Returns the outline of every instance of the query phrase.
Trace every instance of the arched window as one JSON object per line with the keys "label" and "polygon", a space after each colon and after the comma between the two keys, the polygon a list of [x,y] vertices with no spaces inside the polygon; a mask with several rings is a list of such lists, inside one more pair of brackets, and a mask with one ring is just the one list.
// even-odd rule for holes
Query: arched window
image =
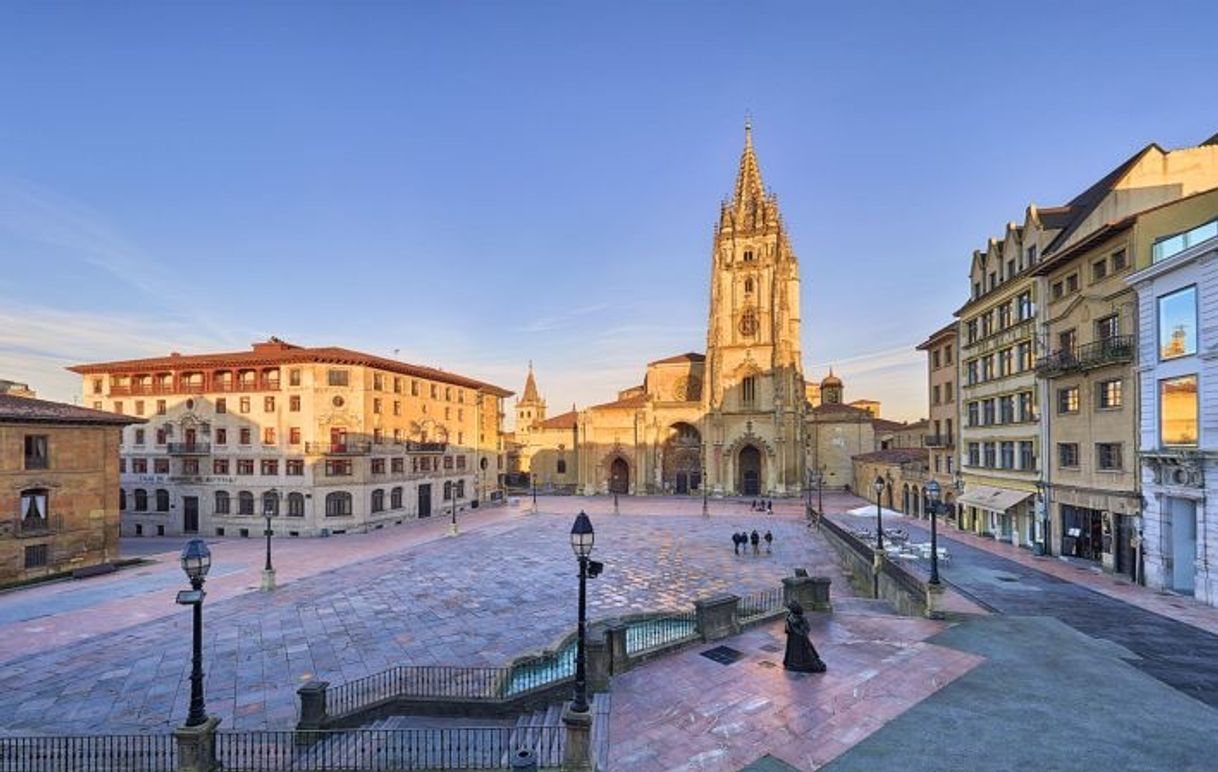
{"label": "arched window", "polygon": [[557,474],[566,474],[566,461],[563,459],[557,459]]}
{"label": "arched window", "polygon": [[384,511],[385,507],[384,502],[384,493],[383,489],[374,489],[371,495],[371,512],[376,513]]}
{"label": "arched window", "polygon": [[279,516],[279,498],[277,494],[267,491],[262,496],[263,515],[269,514],[275,516]]}
{"label": "arched window", "polygon": [[754,260],[754,253],[750,250],[746,250],[743,255],[743,260],[746,262],[750,262]]}
{"label": "arched window", "polygon": [[293,517],[304,517],[305,500],[303,494],[294,492],[287,495],[287,515]]}
{"label": "arched window", "polygon": [[443,500],[447,501],[452,499],[452,481],[445,481],[443,489]]}
{"label": "arched window", "polygon": [[252,493],[248,491],[241,491],[238,495],[238,515],[254,515],[254,497]]}
{"label": "arched window", "polygon": [[169,492],[165,489],[156,489],[155,494],[156,512],[168,512],[170,507],[170,497]]}
{"label": "arched window", "polygon": [[21,491],[20,500],[21,526],[22,530],[42,530],[47,528],[49,520],[48,501],[48,493],[46,489],[36,488]]}
{"label": "arched window", "polygon": [[352,514],[352,497],[350,493],[344,492],[334,492],[327,495],[325,500],[326,512],[326,517],[335,517],[348,516]]}
{"label": "arched window", "polygon": [[226,491],[215,491],[214,510],[215,514],[222,515],[230,514],[231,510],[230,494]]}
{"label": "arched window", "polygon": [[403,505],[403,489],[400,487],[395,487],[391,490],[390,499],[390,505],[391,509],[400,509]]}
{"label": "arched window", "polygon": [[120,488],[119,493],[119,507],[120,511],[125,511],[127,508],[127,497],[125,489]]}
{"label": "arched window", "polygon": [[147,490],[140,488],[134,489],[135,511],[147,511],[148,507],[148,503]]}
{"label": "arched window", "polygon": [[744,290],[747,294],[753,292],[754,287],[753,278],[746,278],[744,284]]}

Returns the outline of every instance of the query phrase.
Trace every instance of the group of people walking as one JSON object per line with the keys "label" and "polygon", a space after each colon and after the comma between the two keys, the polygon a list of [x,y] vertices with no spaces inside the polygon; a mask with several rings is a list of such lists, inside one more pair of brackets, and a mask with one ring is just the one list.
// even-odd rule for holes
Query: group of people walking
{"label": "group of people walking", "polygon": [[764,536],[760,535],[758,531],[754,529],[751,534],[744,532],[733,533],[732,538],[734,546],[735,554],[740,555],[743,548],[746,555],[748,547],[751,543],[753,555],[760,554],[760,543],[764,540],[765,544],[766,554],[771,554],[772,548],[773,537],[772,533],[768,530],[764,533]]}
{"label": "group of people walking", "polygon": [[772,500],[761,499],[759,500],[756,499],[752,501],[751,510],[757,512],[764,512],[768,514],[773,514],[773,504]]}

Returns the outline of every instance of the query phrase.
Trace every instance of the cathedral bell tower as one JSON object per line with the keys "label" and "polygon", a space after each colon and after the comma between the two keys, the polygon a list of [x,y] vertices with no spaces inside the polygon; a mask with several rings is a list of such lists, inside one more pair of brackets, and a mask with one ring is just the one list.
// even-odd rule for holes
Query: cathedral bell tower
{"label": "cathedral bell tower", "polygon": [[753,145],[750,124],[745,124],[745,140],[732,200],[722,204],[713,247],[704,404],[713,451],[708,449],[708,463],[715,489],[740,495],[761,495],[799,490],[803,479],[802,421],[805,400],[800,338],[800,285],[798,261],[788,240],[775,195],[765,189]]}

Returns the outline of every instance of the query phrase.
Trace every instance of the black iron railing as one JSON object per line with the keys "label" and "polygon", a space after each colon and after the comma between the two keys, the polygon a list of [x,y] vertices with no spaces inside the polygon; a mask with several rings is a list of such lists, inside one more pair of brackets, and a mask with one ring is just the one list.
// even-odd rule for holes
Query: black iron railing
{"label": "black iron railing", "polygon": [[93,772],[163,772],[176,768],[176,740],[171,734],[136,734],[132,735],[92,735],[0,737],[0,769],[4,772],[46,772],[62,770],[87,770]]}
{"label": "black iron railing", "polygon": [[447,446],[447,442],[427,442],[407,441],[405,444],[407,453],[442,453],[446,451]]}
{"label": "black iron railing", "polygon": [[784,603],[784,590],[780,587],[775,589],[761,591],[742,596],[738,604],[738,616],[741,622],[746,622],[781,611]]}
{"label": "black iron railing", "polygon": [[305,442],[305,454],[318,454],[344,456],[342,455],[368,455],[371,450],[371,441],[349,441],[345,442]]}
{"label": "black iron railing", "polygon": [[696,639],[700,636],[697,629],[696,612],[690,611],[669,616],[632,622],[626,627],[626,652],[631,655]]}
{"label": "black iron railing", "polygon": [[282,769],[300,772],[395,772],[407,770],[509,769],[513,753],[522,747],[534,750],[540,768],[561,767],[566,728],[559,726],[536,726],[532,727],[460,727],[417,729],[373,729],[304,731],[221,732],[216,735],[216,756],[225,772],[275,772]]}
{"label": "black iron railing", "polygon": [[942,434],[937,434],[933,435],[923,435],[923,446],[929,448],[952,448],[954,445],[954,439],[952,435]]}
{"label": "black iron railing", "polygon": [[211,446],[210,442],[171,442],[167,444],[167,450],[170,455],[205,455],[211,453]]}
{"label": "black iron railing", "polygon": [[384,700],[399,698],[481,700],[495,700],[502,697],[502,689],[510,674],[510,668],[473,668],[450,666],[399,666],[360,679],[329,687],[326,692],[327,710],[332,715],[341,715],[352,712]]}
{"label": "black iron railing", "polygon": [[1037,360],[1036,370],[1038,377],[1051,377],[1077,370],[1085,370],[1110,364],[1133,361],[1135,353],[1135,340],[1133,335],[1124,335],[1105,338],[1080,346],[1061,349]]}

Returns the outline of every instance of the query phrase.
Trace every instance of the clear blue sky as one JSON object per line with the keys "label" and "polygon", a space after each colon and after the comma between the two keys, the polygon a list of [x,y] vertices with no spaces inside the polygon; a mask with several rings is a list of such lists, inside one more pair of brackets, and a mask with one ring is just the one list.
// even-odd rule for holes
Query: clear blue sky
{"label": "clear blue sky", "polygon": [[948,320],[967,292],[968,256],[1031,203],[1060,204],[1150,140],[1170,147],[1194,144],[1218,131],[1214,3],[796,3],[227,3],[11,3],[0,6],[0,376],[30,381],[45,397],[70,400],[79,383],[60,368],[81,361],[244,346],[272,334],[307,345],[343,345],[461,371],[520,390],[530,357],[552,409],[604,400],[641,378],[645,361],[704,346],[710,242],[718,204],[733,185],[745,112],[752,112],[763,175],[777,194],[802,265],[805,368],[818,379],[830,363],[846,378],[847,398],[878,397],[890,418],[925,414],[925,378],[913,346]]}

